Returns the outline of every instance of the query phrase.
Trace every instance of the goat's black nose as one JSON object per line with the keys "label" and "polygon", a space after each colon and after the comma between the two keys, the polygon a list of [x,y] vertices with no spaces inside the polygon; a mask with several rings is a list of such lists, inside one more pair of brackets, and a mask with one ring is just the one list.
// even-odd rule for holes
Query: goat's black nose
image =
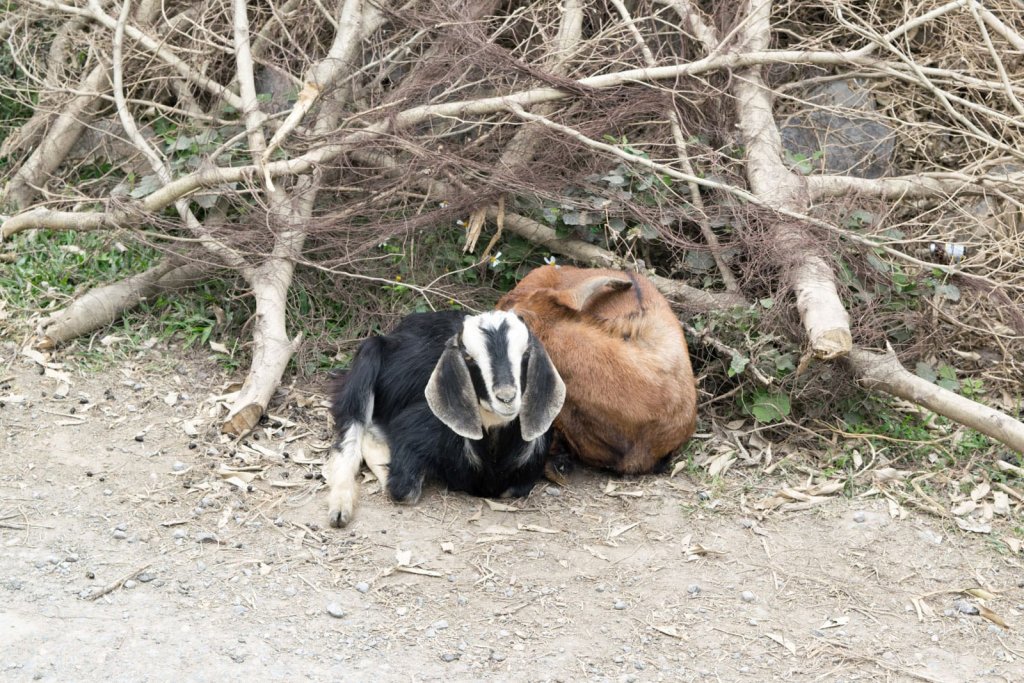
{"label": "goat's black nose", "polygon": [[505,387],[495,388],[494,394],[497,399],[503,403],[508,404],[512,403],[516,396],[516,391],[514,387],[508,386]]}

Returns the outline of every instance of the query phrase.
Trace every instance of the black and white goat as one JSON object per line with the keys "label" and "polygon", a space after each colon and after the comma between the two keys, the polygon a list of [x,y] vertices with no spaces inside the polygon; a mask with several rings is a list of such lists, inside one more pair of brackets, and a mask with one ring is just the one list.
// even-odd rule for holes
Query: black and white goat
{"label": "black and white goat", "polygon": [[542,473],[551,435],[551,426],[565,399],[565,386],[542,346],[518,316],[510,312],[493,311],[474,316],[452,311],[409,315],[387,336],[371,337],[362,343],[347,375],[334,394],[332,410],[338,436],[324,471],[329,488],[329,519],[332,526],[344,527],[351,521],[357,498],[356,476],[364,460],[395,501],[413,504],[420,498],[425,477],[442,481],[448,488],[480,496],[525,496]]}

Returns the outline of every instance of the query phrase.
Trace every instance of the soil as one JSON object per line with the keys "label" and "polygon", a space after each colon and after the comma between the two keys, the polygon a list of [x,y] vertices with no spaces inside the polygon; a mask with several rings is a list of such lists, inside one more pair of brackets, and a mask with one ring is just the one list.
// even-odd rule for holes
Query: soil
{"label": "soil", "polygon": [[[227,681],[234,680],[443,681],[447,680],[598,681],[1017,681],[1024,680],[1024,564],[995,539],[1020,525],[1020,507],[989,534],[968,533],[945,519],[914,510],[898,512],[866,485],[803,510],[760,514],[753,503],[809,478],[790,462],[769,475],[760,468],[731,469],[715,480],[696,467],[669,475],[622,479],[578,469],[565,489],[541,483],[527,499],[491,503],[430,487],[416,507],[397,507],[367,478],[356,520],[348,530],[326,528],[326,506],[317,464],[330,433],[321,386],[290,385],[264,428],[237,443],[215,433],[218,404],[209,393],[226,387],[229,378],[209,360],[184,361],[157,347],[133,350],[90,370],[84,362],[26,358],[10,343],[0,351],[0,675],[6,681]],[[1009,629],[970,611],[989,608]],[[962,592],[980,586],[993,595]]]}

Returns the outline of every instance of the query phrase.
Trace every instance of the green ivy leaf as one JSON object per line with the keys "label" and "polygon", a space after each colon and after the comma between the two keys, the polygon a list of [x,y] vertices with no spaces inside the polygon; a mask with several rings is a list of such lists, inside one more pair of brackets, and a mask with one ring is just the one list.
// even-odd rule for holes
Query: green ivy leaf
{"label": "green ivy leaf", "polygon": [[750,361],[750,358],[737,354],[733,354],[732,356],[730,365],[728,371],[728,376],[732,377],[743,373]]}

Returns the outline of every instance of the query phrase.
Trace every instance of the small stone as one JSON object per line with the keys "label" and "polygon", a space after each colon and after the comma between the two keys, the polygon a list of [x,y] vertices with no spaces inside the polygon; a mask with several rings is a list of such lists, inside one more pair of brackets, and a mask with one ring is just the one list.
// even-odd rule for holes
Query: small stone
{"label": "small stone", "polygon": [[440,657],[443,662],[449,663],[460,659],[461,655],[460,653],[443,653]]}
{"label": "small stone", "polygon": [[692,595],[696,595],[700,593],[701,589],[700,584],[690,584],[687,588],[687,592]]}
{"label": "small stone", "polygon": [[979,608],[966,599],[960,599],[954,602],[954,608],[960,613],[968,615],[975,615],[979,614]]}
{"label": "small stone", "polygon": [[558,497],[562,495],[562,489],[558,487],[549,486],[545,488],[545,494],[554,497]]}
{"label": "small stone", "polygon": [[182,529],[178,529],[173,532],[173,538],[178,539],[182,539],[188,536],[186,531]]}
{"label": "small stone", "polygon": [[710,500],[712,496],[710,492],[705,490],[698,493],[698,498],[702,501],[706,501]]}
{"label": "small stone", "polygon": [[47,558],[48,563],[51,564],[56,565],[60,564],[61,560],[58,556],[54,555],[52,555]]}
{"label": "small stone", "polygon": [[742,518],[740,521],[740,525],[745,528],[749,529],[753,528],[756,524],[755,520],[748,518]]}
{"label": "small stone", "polygon": [[403,606],[401,607],[396,608],[396,613],[399,617],[403,617],[407,615],[408,613],[408,608]]}
{"label": "small stone", "polygon": [[854,522],[859,523],[864,523],[866,520],[866,514],[862,511],[856,511],[853,515]]}
{"label": "small stone", "polygon": [[65,557],[65,562],[72,563],[79,561],[79,555],[75,553],[71,553]]}
{"label": "small stone", "polygon": [[444,630],[449,628],[449,623],[445,620],[438,620],[431,626],[436,630]]}
{"label": "small stone", "polygon": [[172,471],[176,472],[180,472],[186,469],[185,463],[179,461],[175,461],[171,467]]}
{"label": "small stone", "polygon": [[126,532],[122,530],[115,530],[113,533],[113,538],[121,540],[128,538]]}
{"label": "small stone", "polygon": [[137,442],[144,442],[145,437],[144,433],[140,433],[135,435],[134,440]]}
{"label": "small stone", "polygon": [[745,602],[752,602],[756,600],[754,593],[750,591],[742,591],[740,598]]}
{"label": "small stone", "polygon": [[457,599],[457,604],[460,606],[464,606],[468,604],[470,599],[466,596],[460,595]]}
{"label": "small stone", "polygon": [[364,594],[368,593],[370,589],[370,585],[366,582],[357,582],[354,587],[357,591]]}
{"label": "small stone", "polygon": [[504,653],[497,651],[492,651],[490,657],[492,661],[499,662],[505,661],[506,657]]}
{"label": "small stone", "polygon": [[131,590],[137,587],[138,583],[134,580],[129,579],[124,582],[123,587],[127,590]]}
{"label": "small stone", "polygon": [[103,495],[105,496],[109,496],[112,495],[112,490],[110,489],[104,489],[103,491]]}
{"label": "small stone", "polygon": [[218,540],[215,534],[208,532],[197,532],[195,535],[195,540],[200,543],[216,543]]}
{"label": "small stone", "polygon": [[326,610],[329,615],[334,618],[343,618],[346,614],[339,603],[335,602],[331,602],[326,606]]}
{"label": "small stone", "polygon": [[614,603],[613,608],[616,610],[625,610],[627,606],[626,602],[621,600],[619,600]]}
{"label": "small stone", "polygon": [[154,574],[149,572],[143,572],[136,577],[139,582],[143,583],[147,583],[151,582],[156,578]]}

